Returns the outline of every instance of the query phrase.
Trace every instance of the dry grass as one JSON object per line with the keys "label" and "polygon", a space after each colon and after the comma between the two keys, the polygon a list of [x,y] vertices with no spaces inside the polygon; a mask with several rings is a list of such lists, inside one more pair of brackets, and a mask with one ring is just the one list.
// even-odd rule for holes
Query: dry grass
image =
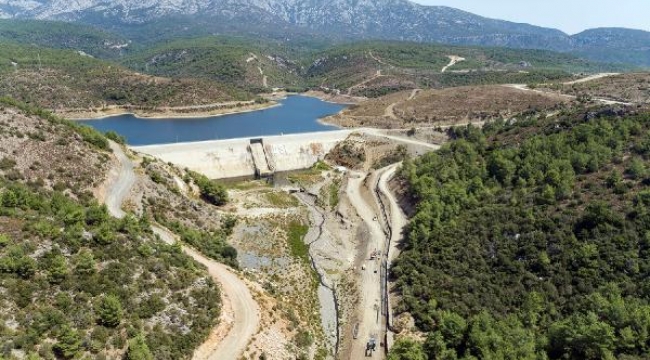
{"label": "dry grass", "polygon": [[403,91],[396,93],[390,94],[379,98],[370,100],[360,104],[354,105],[343,111],[342,114],[346,116],[365,117],[383,116],[385,113],[385,109],[391,104],[405,100],[409,97],[410,91]]}
{"label": "dry grass", "polygon": [[515,89],[502,86],[481,86],[479,87],[463,87],[438,90],[431,90],[423,92],[412,100],[398,104],[395,108],[395,113],[399,118],[412,122],[418,122],[435,123],[453,121],[460,119],[473,120],[479,119],[483,120],[506,117],[529,110],[536,110],[541,111],[553,109],[567,101],[559,96]]}
{"label": "dry grass", "polygon": [[[367,126],[381,128],[405,128],[426,126],[451,125],[462,122],[475,121],[481,121],[499,118],[508,118],[527,111],[551,111],[562,107],[568,99],[552,94],[548,94],[532,91],[527,91],[495,85],[493,86],[480,86],[460,87],[437,90],[423,90],[412,99],[408,100],[411,91],[406,91],[371,100],[353,107],[335,116],[326,119],[328,122],[347,127],[360,126]],[[392,112],[393,118],[387,109],[394,103]]]}
{"label": "dry grass", "polygon": [[111,159],[108,153],[98,151],[83,141],[79,135],[63,125],[51,123],[38,117],[24,115],[17,110],[6,108],[0,111],[0,164],[2,168],[0,172],[6,177],[29,182],[38,183],[47,189],[72,189],[73,194],[80,194],[85,191],[91,191],[102,183],[107,175]]}
{"label": "dry grass", "polygon": [[625,102],[642,103],[650,103],[650,73],[633,73],[629,74],[622,74],[603,78],[587,82],[570,85],[557,85],[552,88],[559,89],[565,93],[578,96],[583,95],[587,95],[593,98],[602,98]]}

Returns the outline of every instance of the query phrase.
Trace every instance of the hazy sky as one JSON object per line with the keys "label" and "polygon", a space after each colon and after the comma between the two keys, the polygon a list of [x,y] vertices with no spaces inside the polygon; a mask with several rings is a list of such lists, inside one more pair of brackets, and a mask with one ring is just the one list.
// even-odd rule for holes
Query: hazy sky
{"label": "hazy sky", "polygon": [[641,29],[650,31],[650,0],[411,0],[419,3],[429,5],[443,5],[457,8],[487,17],[513,21],[529,23],[541,26],[557,28],[571,34],[590,28],[599,27],[623,27]]}

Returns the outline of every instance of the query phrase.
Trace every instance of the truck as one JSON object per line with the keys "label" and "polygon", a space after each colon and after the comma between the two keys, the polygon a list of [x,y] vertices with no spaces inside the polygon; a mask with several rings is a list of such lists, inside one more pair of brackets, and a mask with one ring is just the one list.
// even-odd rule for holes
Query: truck
{"label": "truck", "polygon": [[371,336],[366,345],[365,353],[365,357],[372,357],[372,353],[376,350],[376,338],[373,336]]}

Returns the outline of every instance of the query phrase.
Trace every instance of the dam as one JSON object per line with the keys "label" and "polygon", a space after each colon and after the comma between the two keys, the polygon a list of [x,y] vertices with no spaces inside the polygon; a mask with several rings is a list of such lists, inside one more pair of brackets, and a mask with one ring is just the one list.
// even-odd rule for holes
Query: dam
{"label": "dam", "polygon": [[346,139],[353,131],[348,130],[330,131],[306,133],[249,138],[245,138],[139,146],[132,146],[131,149],[139,153],[152,156],[166,162],[201,173],[212,179],[223,179],[245,177],[265,177],[270,176],[274,173],[304,169],[308,168],[320,160],[340,142]]}

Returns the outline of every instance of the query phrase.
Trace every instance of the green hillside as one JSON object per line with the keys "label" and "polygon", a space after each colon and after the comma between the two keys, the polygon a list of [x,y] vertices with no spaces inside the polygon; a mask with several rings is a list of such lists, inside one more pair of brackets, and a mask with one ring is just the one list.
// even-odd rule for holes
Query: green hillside
{"label": "green hillside", "polygon": [[[425,353],[424,359],[476,358],[523,359],[646,359],[650,345],[650,252],[649,173],[650,145],[650,114],[604,109],[600,111],[564,113],[550,119],[531,117],[510,125],[502,123],[489,125],[482,131],[473,127],[456,129],[451,134],[457,139],[436,152],[405,164],[402,174],[408,183],[418,208],[406,235],[405,249],[391,271],[402,299],[398,310],[412,313],[418,327],[429,334],[423,346],[403,342],[403,351]],[[391,359],[407,359],[397,355]]]}
{"label": "green hillside", "polygon": [[[395,87],[395,90],[418,87],[429,87],[436,88],[469,85],[482,85],[504,83],[538,83],[570,77],[574,73],[612,71],[624,71],[627,67],[601,64],[584,60],[571,55],[539,50],[527,50],[496,48],[463,47],[400,42],[365,42],[338,46],[316,53],[310,58],[303,61],[307,82],[312,86],[322,85],[333,88],[347,88],[377,75],[379,70],[382,76],[367,84],[372,95],[382,95],[381,87]],[[442,70],[450,61],[449,56],[457,56],[465,59],[452,66],[443,74]]]}
{"label": "green hillside", "polygon": [[[532,83],[549,81],[570,77],[572,73],[623,70],[623,66],[614,66],[589,62],[572,56],[547,51],[460,47],[399,42],[382,42],[378,41],[339,45],[332,45],[323,50],[321,45],[311,48],[306,44],[298,42],[261,41],[248,38],[220,37],[203,37],[191,39],[178,40],[153,46],[133,54],[122,61],[124,65],[139,72],[162,76],[205,77],[255,92],[266,91],[263,86],[263,77],[267,76],[267,88],[276,87],[302,88],[307,87],[325,87],[342,90],[365,81],[364,94],[375,97],[389,92],[417,87],[432,87],[436,88],[452,86],[503,83]],[[466,58],[442,74],[441,70],[449,63],[451,55]]]}
{"label": "green hillside", "polygon": [[91,191],[107,176],[110,166],[106,139],[95,131],[69,123],[37,110],[22,111],[15,107],[15,101],[3,98],[0,102],[0,247],[0,339],[0,358],[54,359],[109,358],[150,359],[189,359],[197,346],[205,339],[217,320],[220,312],[219,291],[205,270],[182,252],[179,246],[169,246],[156,239],[150,228],[149,219],[130,216],[120,220],[110,217],[106,207],[98,204]]}
{"label": "green hillside", "polygon": [[226,86],[214,81],[186,78],[169,79],[139,74],[113,63],[81,55],[71,50],[61,50],[4,42],[0,54],[0,95],[9,96],[50,109],[66,108],[68,109],[98,107],[109,105],[130,105],[148,108],[159,106],[170,106],[204,104],[236,100],[246,100],[252,98],[251,94]]}
{"label": "green hillside", "polygon": [[211,79],[240,88],[258,92],[267,91],[263,85],[263,76],[267,77],[268,87],[292,87],[302,85],[302,81],[296,61],[291,59],[299,58],[300,52],[280,45],[273,42],[262,42],[246,39],[230,37],[205,37],[201,38],[178,40],[154,46],[123,60],[124,65],[140,72],[163,76],[180,77],[198,77]]}
{"label": "green hillside", "polygon": [[104,58],[117,58],[131,49],[132,43],[123,36],[103,31],[91,26],[70,23],[50,21],[22,20],[14,20],[0,19],[0,41],[7,41],[53,48],[82,51],[95,57]]}

